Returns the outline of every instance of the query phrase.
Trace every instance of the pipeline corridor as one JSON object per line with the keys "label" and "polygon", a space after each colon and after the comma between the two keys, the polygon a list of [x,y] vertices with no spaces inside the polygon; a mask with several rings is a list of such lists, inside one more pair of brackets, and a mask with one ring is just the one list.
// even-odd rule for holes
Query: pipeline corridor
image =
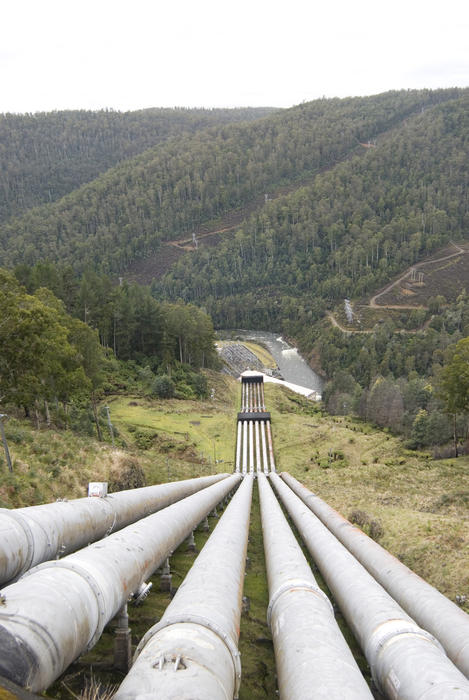
{"label": "pipeline corridor", "polygon": [[[241,378],[241,410],[238,415],[235,472],[210,482],[190,484],[191,495],[171,496],[173,502],[157,511],[70,555],[35,566],[0,591],[0,677],[37,693],[49,687],[79,655],[94,646],[108,622],[117,620],[116,634],[124,660],[122,670],[128,671],[114,696],[118,700],[142,699],[249,700],[243,691],[239,638],[243,607],[248,603],[243,594],[253,489],[257,484],[269,599],[267,615],[275,653],[278,693],[281,700],[357,700],[375,698],[395,700],[469,700],[469,616],[386,552],[290,475],[275,473],[270,414],[266,412],[262,376],[252,374]],[[207,516],[217,517],[226,504],[225,510],[163,614],[140,640],[129,671],[124,657],[131,658],[127,606],[129,599],[143,600],[150,591],[146,581],[158,568],[162,587],[171,590],[170,556],[183,542],[193,551],[195,528],[208,526]],[[334,605],[339,608],[368,663],[373,681],[370,688],[334,618]],[[298,535],[318,569],[333,600],[321,589],[297,539]],[[9,512],[9,523],[15,520],[15,511]]]}
{"label": "pipeline corridor", "polygon": [[265,405],[263,376],[256,374],[249,374],[241,376],[241,409],[237,419],[237,434],[235,468],[235,472],[245,474],[263,473],[268,474],[276,471],[272,439],[270,412],[266,412]]}

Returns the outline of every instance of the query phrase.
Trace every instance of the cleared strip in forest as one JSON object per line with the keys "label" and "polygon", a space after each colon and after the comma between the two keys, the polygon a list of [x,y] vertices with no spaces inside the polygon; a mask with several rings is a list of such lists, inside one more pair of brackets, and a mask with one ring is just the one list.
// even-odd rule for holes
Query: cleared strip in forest
{"label": "cleared strip in forest", "polygon": [[[157,252],[145,259],[136,261],[130,265],[125,274],[125,279],[144,284],[150,284],[153,280],[162,278],[180,258],[185,253],[195,252],[196,248],[192,242],[192,235],[186,235],[178,239],[163,243]],[[206,223],[194,228],[194,233],[198,241],[235,231],[246,218],[262,208],[266,204],[265,196],[259,196],[239,209],[234,209],[223,214],[218,224],[214,227]],[[331,164],[320,168],[316,172],[289,185],[277,187],[268,196],[268,201],[272,201],[313,183],[316,176],[331,170],[338,165],[357,155],[366,155],[370,149],[364,144],[359,141],[349,152]],[[384,138],[391,134],[414,115],[412,113],[388,129],[373,135],[374,140]]]}

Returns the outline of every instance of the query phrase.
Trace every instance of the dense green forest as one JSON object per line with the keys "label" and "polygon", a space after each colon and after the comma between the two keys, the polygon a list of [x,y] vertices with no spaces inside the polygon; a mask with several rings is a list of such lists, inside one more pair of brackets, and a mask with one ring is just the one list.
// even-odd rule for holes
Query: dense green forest
{"label": "dense green forest", "polygon": [[[363,155],[355,157],[316,177],[313,184],[267,204],[261,211],[251,216],[238,231],[215,249],[204,249],[182,259],[155,288],[155,293],[204,303],[218,327],[279,327],[297,337],[296,316],[304,326],[304,310],[314,321],[331,301],[348,296],[361,296],[385,283],[395,274],[453,238],[461,238],[469,229],[467,163],[469,144],[469,97],[465,97],[431,108],[413,118]],[[293,315],[289,298],[300,300]]]}
{"label": "dense green forest", "polygon": [[23,287],[11,273],[0,269],[0,306],[2,313],[0,328],[0,404],[23,410],[29,416],[43,414],[49,424],[52,411],[55,423],[90,428],[86,418],[92,405],[97,425],[96,401],[107,393],[132,388],[161,397],[178,396],[191,399],[207,393],[206,379],[198,370],[203,367],[218,367],[212,323],[208,316],[195,307],[181,304],[158,303],[145,288],[137,286],[113,286],[110,280],[90,273],[80,280],[50,265],[38,265],[36,269],[20,268],[16,276],[27,284]]}
{"label": "dense green forest", "polygon": [[441,102],[456,100],[464,91],[456,90],[386,92],[374,97],[322,100],[306,103],[247,124],[232,124],[211,128],[170,140],[124,162],[55,203],[33,209],[19,219],[11,220],[0,228],[0,264],[9,265],[22,261],[31,264],[42,258],[70,264],[80,270],[90,266],[105,272],[121,272],[133,261],[155,252],[162,241],[172,239],[224,213],[243,206],[275,187],[310,177],[359,151],[365,152],[359,142],[366,142],[414,117],[423,110]]}
{"label": "dense green forest", "polygon": [[22,115],[6,114],[0,115],[0,222],[21,214],[28,209],[43,203],[55,201],[119,163],[169,139],[212,126],[256,119],[271,113],[273,109],[150,109],[132,112],[104,111],[63,111]]}
{"label": "dense green forest", "polygon": [[49,263],[39,263],[32,267],[23,264],[15,267],[15,276],[29,293],[34,294],[42,288],[46,288],[62,301],[67,312],[95,329],[102,346],[112,349],[117,358],[124,360],[139,360],[143,358],[153,358],[156,363],[171,363],[172,357],[196,367],[212,366],[215,361],[213,326],[208,316],[197,307],[180,303],[157,302],[145,286],[125,284],[117,287],[109,277],[88,271],[78,278],[71,268],[59,267]]}

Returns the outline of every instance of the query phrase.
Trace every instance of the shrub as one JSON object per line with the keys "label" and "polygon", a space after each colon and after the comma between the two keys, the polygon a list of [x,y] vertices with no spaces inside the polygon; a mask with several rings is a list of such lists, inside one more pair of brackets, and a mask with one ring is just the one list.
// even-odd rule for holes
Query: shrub
{"label": "shrub", "polygon": [[157,437],[157,433],[153,431],[146,430],[140,429],[136,429],[134,433],[134,438],[136,446],[140,449],[145,450],[151,449],[155,440]]}
{"label": "shrub", "polygon": [[365,512],[357,509],[351,512],[348,516],[350,522],[357,525],[371,538],[377,542],[384,534],[384,530],[380,521],[378,520],[371,519],[369,515]]}
{"label": "shrub", "polygon": [[175,386],[173,380],[167,375],[161,375],[157,376],[152,386],[152,394],[156,395],[159,398],[170,398],[174,397],[175,391]]}
{"label": "shrub", "polygon": [[9,442],[17,444],[21,444],[30,443],[32,440],[32,436],[25,430],[20,427],[6,423],[5,427],[5,431],[6,437]]}
{"label": "shrub", "polygon": [[200,373],[194,373],[191,382],[192,387],[197,397],[204,398],[208,396],[208,387],[207,380],[206,376]]}

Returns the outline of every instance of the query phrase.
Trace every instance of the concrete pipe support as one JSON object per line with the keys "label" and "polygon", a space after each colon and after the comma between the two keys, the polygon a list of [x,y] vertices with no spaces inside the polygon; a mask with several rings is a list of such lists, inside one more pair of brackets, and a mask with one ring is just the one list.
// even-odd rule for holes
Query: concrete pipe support
{"label": "concrete pipe support", "polygon": [[469,679],[469,616],[443,595],[370,538],[361,530],[355,527],[332,508],[290,475],[283,472],[282,477],[289,486],[361,563],[370,573],[408,613],[424,628],[433,634],[441,643],[449,657]]}
{"label": "concrete pipe support", "polygon": [[268,622],[272,632],[276,661],[280,700],[345,700],[372,700],[372,695],[336,623],[331,603],[316,582],[309,565],[288,524],[264,474],[259,474],[258,478],[264,546],[269,592]]}
{"label": "concrete pipe support", "polygon": [[225,478],[226,474],[186,480],[113,493],[104,498],[89,497],[12,510],[0,509],[0,584],[14,579],[35,565],[72,552],[115,531]]}
{"label": "concrete pipe support", "polygon": [[158,698],[162,700],[225,700],[238,696],[241,669],[238,648],[238,640],[253,481],[252,475],[246,475],[242,483],[160,621],[146,633],[137,650],[133,666],[114,697],[118,700],[128,700],[136,698]]}
{"label": "concrete pipe support", "polygon": [[368,661],[375,681],[385,695],[394,700],[469,700],[469,682],[446,656],[439,642],[428,632],[417,625],[355,558],[334,536],[293,492],[278,475],[271,475],[270,479],[291,517],[363,651]]}
{"label": "concrete pipe support", "polygon": [[190,533],[242,478],[238,475],[232,475],[104,539],[61,560],[44,563],[24,575],[21,580],[3,589],[0,610],[0,673],[19,685],[34,691],[40,691],[48,687],[76,657],[94,645],[99,638],[105,625],[112,619],[147,577],[187,538]]}

